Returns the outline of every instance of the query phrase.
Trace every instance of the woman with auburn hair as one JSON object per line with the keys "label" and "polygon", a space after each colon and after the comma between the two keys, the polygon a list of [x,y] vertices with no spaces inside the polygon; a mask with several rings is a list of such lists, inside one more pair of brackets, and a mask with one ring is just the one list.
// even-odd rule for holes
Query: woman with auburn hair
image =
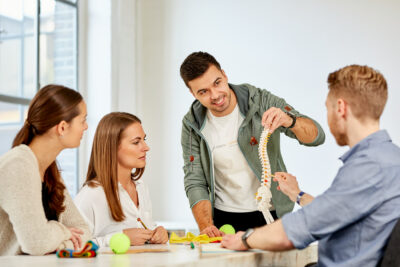
{"label": "woman with auburn hair", "polygon": [[103,117],[97,127],[93,142],[91,156],[86,181],[84,186],[75,198],[75,203],[89,223],[96,243],[101,247],[108,246],[111,236],[116,233],[125,233],[130,239],[132,245],[142,245],[146,243],[166,243],[168,239],[167,231],[161,226],[157,227],[152,219],[152,208],[148,189],[141,179],[146,163],[146,153],[150,150],[145,141],[146,137],[140,120],[132,114],[120,112],[113,112]]}
{"label": "woman with auburn hair", "polygon": [[66,87],[55,85],[48,85],[38,91],[30,104],[26,120],[23,126],[16,136],[12,144],[13,148],[0,158],[0,255],[12,255],[25,253],[35,255],[43,255],[53,252],[58,249],[80,249],[90,237],[90,230],[74,204],[62,180],[56,161],[56,157],[63,149],[78,147],[83,134],[87,128],[86,117],[86,105],[79,93]]}

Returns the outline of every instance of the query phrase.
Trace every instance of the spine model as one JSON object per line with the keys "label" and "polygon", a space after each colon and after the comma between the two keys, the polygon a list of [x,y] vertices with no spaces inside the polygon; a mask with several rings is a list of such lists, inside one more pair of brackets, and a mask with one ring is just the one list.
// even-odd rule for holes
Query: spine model
{"label": "spine model", "polygon": [[264,129],[261,135],[258,148],[259,154],[260,159],[262,167],[262,179],[261,184],[256,194],[256,202],[258,206],[258,210],[262,212],[267,223],[268,224],[275,222],[270,212],[270,208],[272,207],[271,201],[272,197],[271,190],[270,191],[272,177],[270,164],[269,159],[267,152],[267,146],[271,133],[269,133],[269,129]]}

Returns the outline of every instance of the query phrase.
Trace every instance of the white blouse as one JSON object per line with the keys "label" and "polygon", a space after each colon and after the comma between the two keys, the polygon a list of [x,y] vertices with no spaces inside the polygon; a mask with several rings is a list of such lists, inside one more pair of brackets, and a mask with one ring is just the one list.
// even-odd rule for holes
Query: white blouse
{"label": "white blouse", "polygon": [[74,200],[75,204],[78,208],[88,223],[93,235],[94,241],[101,247],[109,246],[109,242],[112,235],[116,233],[122,233],[123,230],[129,228],[144,228],[141,223],[137,221],[139,217],[148,229],[154,229],[156,225],[152,218],[152,207],[148,188],[142,180],[135,181],[139,202],[139,207],[137,208],[127,192],[119,182],[119,193],[122,209],[125,216],[125,220],[117,223],[112,217],[104,191],[102,186],[92,187],[85,185],[76,196]]}

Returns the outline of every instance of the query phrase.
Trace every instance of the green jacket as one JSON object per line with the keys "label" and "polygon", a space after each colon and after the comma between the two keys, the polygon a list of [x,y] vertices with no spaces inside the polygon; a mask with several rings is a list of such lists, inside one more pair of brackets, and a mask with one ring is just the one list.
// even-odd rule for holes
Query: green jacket
{"label": "green jacket", "polygon": [[[213,207],[215,198],[215,179],[211,152],[201,130],[205,126],[207,109],[196,99],[193,103],[188,113],[184,116],[183,121],[181,140],[184,162],[184,183],[186,194],[189,200],[191,209],[197,203],[202,200],[210,200]],[[283,110],[288,105],[294,114],[299,117],[305,117],[286,103],[284,99],[278,97],[265,90],[260,89],[248,84],[235,85],[229,84],[230,88],[235,92],[240,112],[244,119],[240,127],[238,135],[238,144],[240,149],[257,178],[261,181],[261,176],[262,168],[258,153],[258,145],[251,145],[250,141],[253,136],[258,142],[263,128],[261,121],[263,113],[271,107],[277,107]],[[272,174],[279,171],[287,171],[280,150],[280,133],[282,132],[292,138],[296,138],[292,131],[283,127],[279,127],[271,136],[268,145],[267,151],[270,161]],[[272,181],[271,185],[272,201],[278,216],[280,217],[287,213],[292,211],[294,204],[287,196],[277,189],[277,182]],[[314,122],[318,129],[318,134],[314,141],[310,143],[300,143],[307,146],[316,146],[322,144],[325,139],[325,135],[320,125],[315,120]],[[248,192],[254,196],[255,192]]]}

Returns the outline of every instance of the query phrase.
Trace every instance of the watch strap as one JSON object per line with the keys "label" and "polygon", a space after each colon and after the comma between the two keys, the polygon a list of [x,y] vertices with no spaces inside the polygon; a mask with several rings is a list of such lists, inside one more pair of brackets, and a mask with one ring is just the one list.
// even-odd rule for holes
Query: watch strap
{"label": "watch strap", "polygon": [[296,118],[295,114],[291,113],[293,112],[287,111],[289,112],[285,112],[286,114],[292,118],[292,124],[288,127],[286,128],[290,129],[294,127],[296,123]]}
{"label": "watch strap", "polygon": [[302,191],[301,190],[297,196],[296,201],[296,203],[300,205],[301,198],[305,193]]}
{"label": "watch strap", "polygon": [[248,229],[247,229],[245,233],[244,233],[242,237],[242,241],[244,245],[247,249],[250,249],[250,247],[248,243],[247,242],[248,237],[254,232],[254,228],[250,228]]}

